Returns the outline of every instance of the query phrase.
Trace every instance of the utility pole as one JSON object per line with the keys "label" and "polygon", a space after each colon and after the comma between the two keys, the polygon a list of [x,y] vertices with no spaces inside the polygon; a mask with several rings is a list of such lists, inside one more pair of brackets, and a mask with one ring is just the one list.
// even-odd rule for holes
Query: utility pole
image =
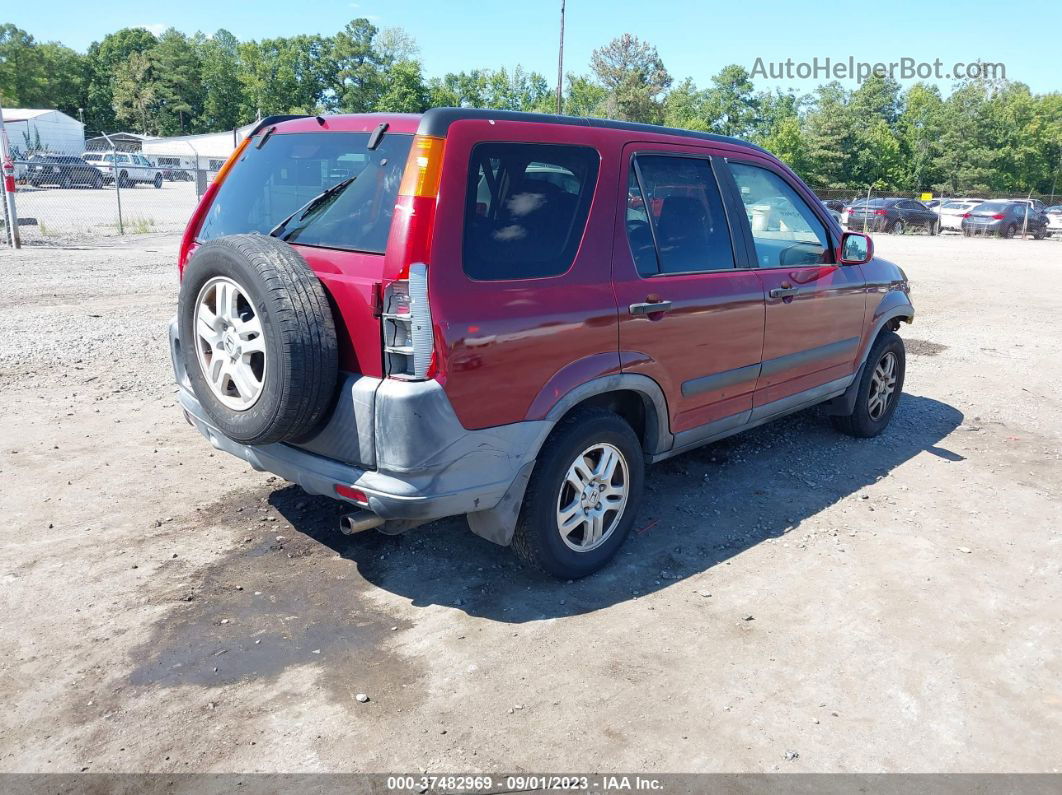
{"label": "utility pole", "polygon": [[15,202],[15,171],[8,139],[3,120],[2,106],[0,108],[0,161],[3,173],[2,178],[7,224],[8,238],[11,248],[21,248]]}
{"label": "utility pole", "polygon": [[565,6],[565,0],[561,0],[560,27],[559,49],[558,56],[558,69],[556,93],[556,114],[561,116],[563,108],[563,64],[564,42]]}

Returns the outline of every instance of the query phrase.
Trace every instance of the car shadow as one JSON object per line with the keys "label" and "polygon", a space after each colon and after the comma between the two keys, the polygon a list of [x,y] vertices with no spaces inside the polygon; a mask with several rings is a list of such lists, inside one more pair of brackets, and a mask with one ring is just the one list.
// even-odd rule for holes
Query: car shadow
{"label": "car shadow", "polygon": [[612,562],[599,573],[575,582],[558,581],[524,567],[509,550],[471,534],[463,517],[440,520],[395,537],[370,531],[347,537],[338,531],[338,519],[347,510],[334,500],[309,496],[296,485],[274,491],[268,500],[295,528],[355,564],[361,576],[374,585],[410,600],[414,606],[447,605],[477,617],[512,623],[570,616],[594,611],[662,589],[725,562],[744,551],[769,539],[782,537],[810,517],[888,475],[895,468],[923,452],[957,464],[965,459],[938,444],[963,421],[962,413],[950,405],[927,397],[904,394],[889,429],[874,440],[855,439],[836,433],[822,408],[803,412],[663,462],[650,470],[643,502],[630,537]]}

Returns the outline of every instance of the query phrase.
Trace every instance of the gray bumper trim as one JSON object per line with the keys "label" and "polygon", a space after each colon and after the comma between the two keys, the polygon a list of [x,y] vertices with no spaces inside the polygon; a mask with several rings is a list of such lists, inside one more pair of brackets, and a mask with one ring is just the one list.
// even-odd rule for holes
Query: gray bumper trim
{"label": "gray bumper trim", "polygon": [[[215,428],[192,393],[182,387],[178,391],[179,402],[192,423],[216,448],[246,461],[257,470],[270,472],[299,485],[309,493],[342,499],[335,491],[336,484],[351,486],[367,494],[369,509],[386,519],[429,520],[494,508],[508,490],[530,452],[528,448],[503,451],[492,444],[490,452],[494,467],[484,466],[483,455],[465,456],[478,460],[478,464],[456,460],[446,462],[441,470],[411,474],[364,470],[282,444],[255,446],[245,445],[228,438]],[[518,425],[549,426],[544,423],[519,423]],[[492,482],[479,482],[484,477],[496,477]],[[471,437],[481,432],[466,431]]]}

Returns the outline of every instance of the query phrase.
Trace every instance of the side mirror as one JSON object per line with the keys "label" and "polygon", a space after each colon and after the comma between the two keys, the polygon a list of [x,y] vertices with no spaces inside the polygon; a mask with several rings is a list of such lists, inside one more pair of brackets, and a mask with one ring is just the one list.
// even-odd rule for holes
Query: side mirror
{"label": "side mirror", "polygon": [[873,257],[874,253],[872,239],[867,235],[860,233],[848,231],[843,233],[840,249],[840,265],[857,265],[869,262]]}

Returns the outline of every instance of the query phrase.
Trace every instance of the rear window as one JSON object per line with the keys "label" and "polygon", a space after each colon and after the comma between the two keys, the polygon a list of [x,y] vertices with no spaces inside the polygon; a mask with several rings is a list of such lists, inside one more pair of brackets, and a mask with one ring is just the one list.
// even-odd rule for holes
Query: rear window
{"label": "rear window", "polygon": [[989,201],[981,204],[977,207],[977,212],[997,213],[1009,209],[1012,205],[1007,202],[993,202]]}
{"label": "rear window", "polygon": [[486,143],[475,146],[470,161],[463,241],[464,272],[475,280],[497,280],[539,278],[561,274],[570,268],[581,240],[595,186],[599,159],[596,150],[587,147],[541,144]]}
{"label": "rear window", "polygon": [[283,239],[299,244],[376,253],[385,251],[399,186],[412,139],[410,135],[386,134],[375,150],[367,150],[369,133],[275,133],[262,142],[261,134],[253,140],[220,187],[200,229],[198,240],[207,240],[227,235],[258,232],[264,235],[324,191],[346,180],[351,180],[335,197],[292,219],[284,228]]}

